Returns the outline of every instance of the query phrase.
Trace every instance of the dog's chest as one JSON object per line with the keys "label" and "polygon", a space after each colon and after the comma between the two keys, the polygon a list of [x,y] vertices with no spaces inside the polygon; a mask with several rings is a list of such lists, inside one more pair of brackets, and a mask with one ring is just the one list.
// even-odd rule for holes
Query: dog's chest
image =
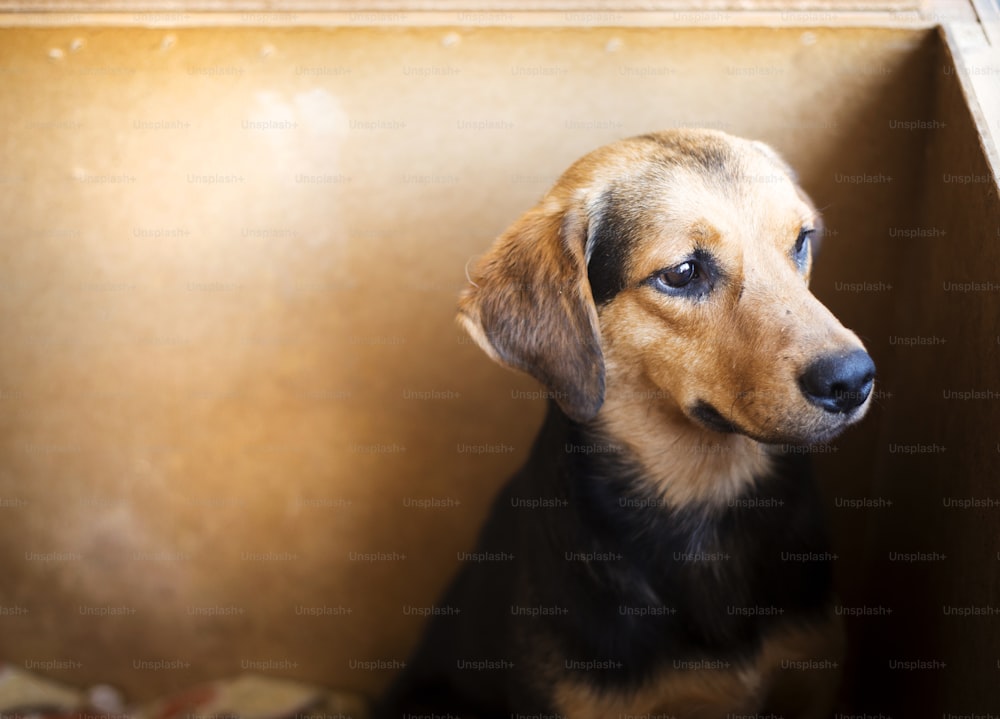
{"label": "dog's chest", "polygon": [[829,616],[811,625],[785,629],[769,637],[752,660],[738,663],[709,659],[680,663],[664,668],[638,687],[627,690],[598,686],[578,679],[567,679],[556,683],[553,694],[556,714],[571,719],[605,719],[609,717],[642,716],[683,717],[687,719],[721,719],[725,717],[777,712],[785,717],[815,717],[829,704],[838,682],[840,658],[843,650],[840,627],[835,617]]}
{"label": "dog's chest", "polygon": [[628,636],[633,663],[683,661],[713,654],[745,654],[756,649],[770,629],[805,616],[810,618],[830,605],[833,556],[828,547],[821,503],[812,484],[797,477],[778,477],[756,486],[724,507],[668,509],[654,502],[626,499],[609,483],[587,502],[594,513],[586,523],[593,532],[581,532],[592,553],[619,558],[594,570],[603,574],[598,583],[615,589],[579,607],[597,615],[616,610],[614,622],[603,621],[609,632],[596,632],[595,639],[609,649],[622,646],[620,639]]}
{"label": "dog's chest", "polygon": [[776,461],[774,473],[748,485],[742,494],[723,506],[667,505],[630,463],[613,456],[570,461],[567,481],[560,484],[561,509],[522,519],[524,550],[551,542],[559,557],[533,567],[532,601],[564,608],[559,617],[541,622],[549,649],[544,653],[559,660],[547,665],[544,693],[558,715],[581,718],[628,716],[724,717],[728,714],[753,714],[788,674],[780,663],[814,659],[833,634],[815,629],[824,626],[832,608],[832,561],[818,489],[794,462]]}

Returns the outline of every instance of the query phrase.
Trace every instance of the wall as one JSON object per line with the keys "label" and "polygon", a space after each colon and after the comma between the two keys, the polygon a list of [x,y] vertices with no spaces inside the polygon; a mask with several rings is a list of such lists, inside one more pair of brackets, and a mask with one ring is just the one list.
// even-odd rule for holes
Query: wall
{"label": "wall", "polygon": [[900,711],[904,715],[956,715],[995,712],[1000,701],[997,678],[1000,667],[1000,632],[996,604],[1000,594],[1000,536],[998,482],[1000,478],[1000,385],[1000,310],[995,270],[1000,264],[1000,205],[995,174],[984,155],[962,85],[959,76],[985,66],[960,64],[941,44],[933,62],[933,102],[924,118],[924,181],[913,199],[912,236],[894,240],[899,268],[891,326],[895,340],[884,365],[894,378],[894,397],[887,404],[875,463],[878,471],[871,497],[881,502],[865,535],[867,606],[879,613],[858,621],[859,705],[874,711]]}

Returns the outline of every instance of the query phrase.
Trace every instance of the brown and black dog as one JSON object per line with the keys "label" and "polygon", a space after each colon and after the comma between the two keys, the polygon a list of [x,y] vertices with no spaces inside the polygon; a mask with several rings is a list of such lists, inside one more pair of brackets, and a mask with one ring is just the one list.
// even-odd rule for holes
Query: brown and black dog
{"label": "brown and black dog", "polygon": [[827,717],[835,694],[842,640],[834,606],[823,502],[794,445],[828,441],[866,413],[876,368],[860,343],[809,291],[808,282],[821,219],[784,161],[766,145],[714,131],[682,130],[647,134],[603,147],[577,161],[535,207],[505,232],[475,268],[460,304],[459,320],[490,358],[533,375],[550,390],[549,412],[527,462],[499,494],[474,552],[439,605],[454,609],[432,619],[412,660],[380,705],[382,717],[566,717],[570,719],[623,719],[628,716],[720,719],[772,713],[786,718]]}

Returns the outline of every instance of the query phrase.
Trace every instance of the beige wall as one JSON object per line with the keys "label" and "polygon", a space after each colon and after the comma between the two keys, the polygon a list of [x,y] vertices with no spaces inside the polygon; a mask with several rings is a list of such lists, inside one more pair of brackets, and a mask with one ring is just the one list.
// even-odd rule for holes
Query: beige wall
{"label": "beige wall", "polygon": [[[922,217],[960,223],[960,215],[931,209],[944,200],[927,190],[925,146],[937,136],[891,124],[951,112],[930,89],[943,61],[936,38],[921,31],[857,29],[138,29],[0,30],[0,125],[2,133],[0,260],[0,605],[28,608],[26,615],[0,617],[0,655],[15,662],[69,658],[80,666],[51,673],[73,683],[111,682],[137,698],[240,670],[260,659],[296,663],[282,674],[375,692],[393,671],[360,669],[357,662],[402,660],[421,625],[404,606],[429,606],[471,540],[493,491],[524,456],[543,407],[512,393],[535,388],[528,380],[493,367],[451,321],[465,266],[577,156],[613,138],[676,125],[717,127],[772,142],[796,165],[832,229],[815,279],[816,292],[868,341],[888,390],[870,419],[820,459],[830,499],[867,495],[894,429],[921,441],[948,428],[923,424],[908,385],[916,378],[892,373],[913,356],[888,344],[905,292],[850,292],[846,283],[880,282],[907,288],[929,264],[899,259],[919,244],[886,236]],[[843,592],[855,602],[865,598],[866,534],[881,515],[832,510],[841,545]],[[187,668],[154,672],[136,668],[135,661],[182,659]],[[892,176],[892,182],[855,184],[843,178],[860,174]],[[130,610],[125,616],[93,616],[108,607]]]}

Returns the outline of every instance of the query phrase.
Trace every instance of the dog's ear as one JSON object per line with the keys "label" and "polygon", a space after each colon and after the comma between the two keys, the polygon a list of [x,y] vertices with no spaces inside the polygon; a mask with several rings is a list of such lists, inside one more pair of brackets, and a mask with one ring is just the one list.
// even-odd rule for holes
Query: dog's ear
{"label": "dog's ear", "polygon": [[605,371],[596,310],[587,278],[585,251],[587,228],[582,213],[543,203],[524,215],[499,237],[487,255],[477,263],[470,275],[471,285],[460,298],[458,319],[478,345],[497,362],[528,373],[547,386],[563,411],[571,418],[580,422],[594,418],[604,401]]}

